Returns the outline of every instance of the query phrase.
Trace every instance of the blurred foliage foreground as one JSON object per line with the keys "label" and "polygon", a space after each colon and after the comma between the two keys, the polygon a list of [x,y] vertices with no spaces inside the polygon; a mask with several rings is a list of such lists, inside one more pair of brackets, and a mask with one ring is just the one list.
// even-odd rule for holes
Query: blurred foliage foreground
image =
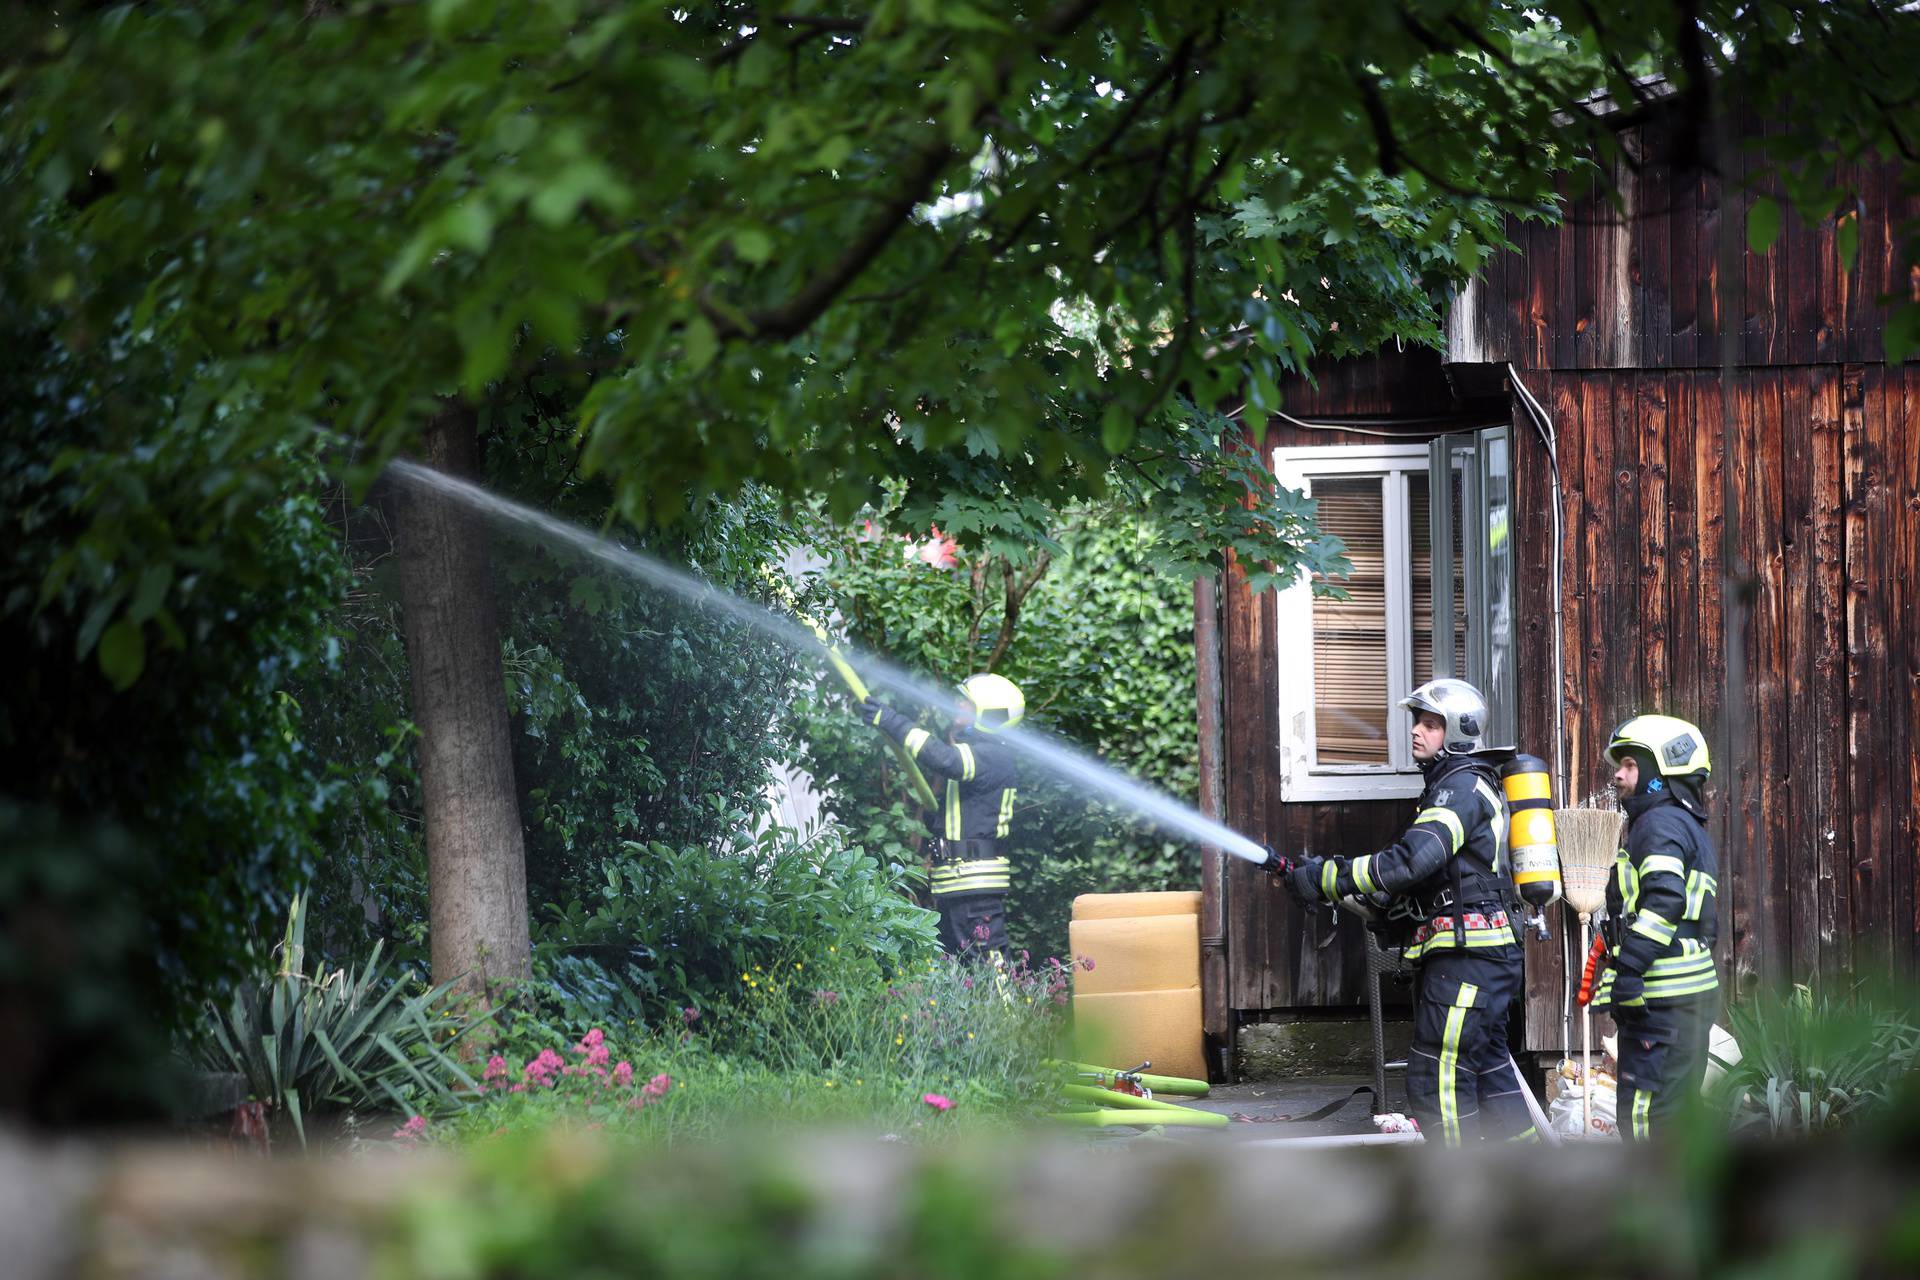
{"label": "blurred foliage foreground", "polygon": [[1302,1152],[1264,1144],[1138,1142],[1127,1148],[1021,1143],[926,1145],[818,1138],[676,1151],[634,1150],[577,1128],[507,1136],[457,1155],[384,1153],[328,1162],[265,1162],[143,1148],[97,1154],[72,1146],[38,1152],[0,1141],[0,1214],[15,1215],[17,1275],[208,1275],[498,1277],[609,1275],[768,1277],[1044,1277],[1250,1274],[1254,1266],[1294,1275],[1419,1274],[1430,1277],[1911,1274],[1920,1261],[1920,1201],[1914,1194],[1920,1098],[1906,1096],[1895,1124],[1824,1143],[1734,1146],[1709,1138],[1667,1150],[1613,1147],[1493,1149],[1470,1159],[1416,1147]]}

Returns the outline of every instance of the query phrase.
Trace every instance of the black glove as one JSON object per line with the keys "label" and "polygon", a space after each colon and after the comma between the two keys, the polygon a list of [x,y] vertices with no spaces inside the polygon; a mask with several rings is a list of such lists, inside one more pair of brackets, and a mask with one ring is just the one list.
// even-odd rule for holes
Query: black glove
{"label": "black glove", "polygon": [[1639,1003],[1643,1000],[1645,979],[1643,974],[1631,970],[1616,968],[1613,974],[1613,979],[1609,995],[1610,1002],[1616,1008]]}
{"label": "black glove", "polygon": [[1324,860],[1319,858],[1309,858],[1296,864],[1285,874],[1285,885],[1291,897],[1303,907],[1322,901],[1321,884]]}
{"label": "black glove", "polygon": [[873,726],[878,726],[884,713],[887,709],[884,705],[868,697],[857,705],[857,713],[864,723]]}

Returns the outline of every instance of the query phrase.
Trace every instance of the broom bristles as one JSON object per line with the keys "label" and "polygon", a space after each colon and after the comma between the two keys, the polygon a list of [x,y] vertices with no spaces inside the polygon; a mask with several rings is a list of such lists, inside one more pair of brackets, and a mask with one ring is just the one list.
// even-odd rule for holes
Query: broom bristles
{"label": "broom bristles", "polygon": [[1590,915],[1604,907],[1606,887],[1620,844],[1625,817],[1616,810],[1595,808],[1558,809],[1555,813],[1555,829],[1562,874],[1564,900],[1574,912]]}

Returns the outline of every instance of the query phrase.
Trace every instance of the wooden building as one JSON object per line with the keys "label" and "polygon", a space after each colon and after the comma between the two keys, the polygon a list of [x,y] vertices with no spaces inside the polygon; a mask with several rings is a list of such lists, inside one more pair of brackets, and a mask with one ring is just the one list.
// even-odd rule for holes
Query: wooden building
{"label": "wooden building", "polygon": [[[1611,181],[1582,182],[1559,225],[1512,222],[1514,249],[1492,259],[1451,310],[1446,351],[1395,351],[1329,365],[1287,389],[1287,413],[1253,430],[1280,479],[1309,486],[1356,552],[1351,602],[1314,602],[1306,591],[1250,596],[1237,572],[1198,597],[1201,635],[1218,624],[1218,708],[1202,707],[1203,763],[1227,825],[1288,851],[1371,853],[1402,831],[1418,788],[1396,699],[1430,672],[1470,677],[1493,694],[1497,726],[1526,750],[1555,762],[1557,804],[1604,790],[1610,771],[1599,755],[1613,726],[1635,712],[1660,711],[1697,721],[1711,737],[1713,833],[1722,851],[1719,954],[1730,991],[1764,980],[1826,980],[1917,959],[1916,844],[1920,791],[1920,365],[1883,363],[1884,298],[1920,288],[1904,264],[1920,201],[1873,165],[1839,175],[1861,197],[1812,227],[1792,215],[1768,253],[1746,249],[1747,181],[1675,167],[1666,123],[1629,131]],[[1362,1005],[1365,956],[1357,925],[1300,913],[1257,869],[1212,860],[1203,930],[1208,1031],[1223,1039],[1245,1022]],[[1565,929],[1554,907],[1555,941],[1529,944],[1524,1047],[1542,1053],[1561,1047]]]}

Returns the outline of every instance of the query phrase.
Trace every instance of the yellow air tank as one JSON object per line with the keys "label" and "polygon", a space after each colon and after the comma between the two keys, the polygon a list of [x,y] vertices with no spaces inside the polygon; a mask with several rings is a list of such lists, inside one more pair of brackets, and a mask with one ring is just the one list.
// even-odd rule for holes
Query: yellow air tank
{"label": "yellow air tank", "polygon": [[1508,846],[1512,879],[1521,897],[1533,913],[1529,920],[1543,940],[1549,937],[1543,909],[1561,896],[1561,877],[1554,822],[1550,777],[1547,764],[1537,757],[1522,754],[1501,767],[1500,776],[1510,815]]}

